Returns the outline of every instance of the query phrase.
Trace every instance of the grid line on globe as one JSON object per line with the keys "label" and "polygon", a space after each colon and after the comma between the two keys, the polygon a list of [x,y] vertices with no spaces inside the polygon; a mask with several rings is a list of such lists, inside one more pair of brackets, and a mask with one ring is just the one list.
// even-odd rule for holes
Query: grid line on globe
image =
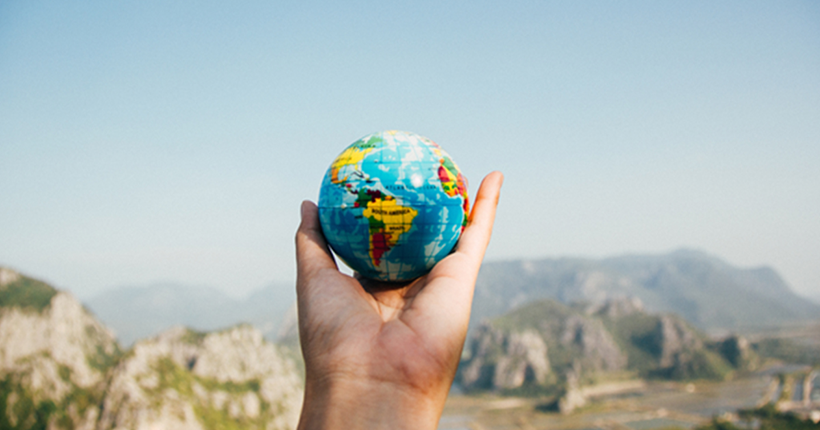
{"label": "grid line on globe", "polygon": [[366,136],[350,145],[332,162],[323,179],[319,200],[319,214],[323,232],[333,252],[349,266],[365,277],[383,281],[406,281],[423,275],[453,250],[466,224],[469,205],[466,179],[452,159],[441,147],[431,140],[409,132],[386,131]]}

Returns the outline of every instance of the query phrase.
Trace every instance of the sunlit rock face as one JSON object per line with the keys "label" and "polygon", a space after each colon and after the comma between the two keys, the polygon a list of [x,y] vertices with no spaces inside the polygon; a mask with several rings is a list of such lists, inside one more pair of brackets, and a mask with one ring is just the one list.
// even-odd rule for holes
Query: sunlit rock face
{"label": "sunlit rock face", "polygon": [[86,311],[81,304],[66,292],[60,292],[45,284],[5,268],[0,268],[0,385],[0,398],[3,404],[0,419],[0,428],[29,428],[48,425],[53,427],[88,429],[94,428],[100,411],[98,407],[106,382],[106,370],[117,358],[118,348],[112,334]]}
{"label": "sunlit rock face", "polygon": [[686,326],[683,322],[668,316],[662,316],[659,320],[654,334],[657,347],[660,352],[660,368],[666,368],[671,367],[687,359],[685,356],[690,351],[702,348],[702,342],[691,329]]}
{"label": "sunlit rock face", "polygon": [[303,393],[301,382],[293,362],[282,355],[273,344],[264,341],[260,332],[249,326],[239,326],[224,331],[207,334],[197,333],[184,328],[171,329],[152,339],[138,342],[129,355],[114,369],[98,428],[103,429],[142,429],[165,428],[195,429],[206,428],[291,429],[296,427]]}
{"label": "sunlit rock face", "polygon": [[472,341],[472,357],[469,362],[465,363],[461,376],[461,384],[468,389],[512,389],[520,387],[525,383],[546,384],[548,376],[551,372],[547,350],[547,346],[539,334],[533,330],[525,330],[518,332],[509,332],[493,327],[489,324],[484,324],[477,332]]}
{"label": "sunlit rock face", "polygon": [[613,371],[625,369],[627,362],[627,357],[620,349],[611,335],[599,320],[579,315],[572,315],[563,322],[563,328],[560,338],[560,343],[568,347],[573,347],[580,352],[580,358],[589,370],[598,371]]}
{"label": "sunlit rock face", "polygon": [[666,314],[649,314],[643,311],[641,302],[633,298],[620,298],[598,304],[579,303],[568,306],[552,300],[534,301],[499,317],[482,323],[471,335],[456,380],[466,391],[485,390],[514,394],[519,388],[521,394],[532,393],[565,394],[560,410],[572,411],[580,402],[576,394],[584,392],[582,387],[625,377],[673,379],[722,379],[734,371],[748,371],[756,359],[746,340],[738,337],[731,337],[717,343],[711,341],[681,318]]}
{"label": "sunlit rock face", "polygon": [[200,333],[179,327],[169,330],[151,339],[140,341],[130,351],[121,352],[112,334],[69,294],[6,268],[0,268],[0,429],[132,430],[179,429],[292,429],[296,427],[303,395],[301,377],[293,361],[276,346],[265,341],[259,331],[249,326],[238,326],[218,332]]}

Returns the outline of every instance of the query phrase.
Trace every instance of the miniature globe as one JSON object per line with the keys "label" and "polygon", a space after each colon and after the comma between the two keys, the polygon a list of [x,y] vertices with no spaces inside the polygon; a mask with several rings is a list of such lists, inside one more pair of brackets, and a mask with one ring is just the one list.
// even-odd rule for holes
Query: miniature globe
{"label": "miniature globe", "polygon": [[323,179],[318,203],[320,220],[325,238],[336,255],[362,276],[381,281],[407,281],[423,275],[452,251],[466,225],[469,206],[466,180],[449,155],[432,140],[409,132],[386,131],[369,135],[353,143],[333,161]]}

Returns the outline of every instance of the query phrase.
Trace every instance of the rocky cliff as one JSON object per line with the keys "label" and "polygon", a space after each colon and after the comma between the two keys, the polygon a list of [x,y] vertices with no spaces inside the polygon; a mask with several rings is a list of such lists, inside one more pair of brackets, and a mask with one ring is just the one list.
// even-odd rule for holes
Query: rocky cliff
{"label": "rocky cliff", "polygon": [[669,315],[651,315],[643,311],[639,300],[621,299],[594,305],[567,306],[551,300],[534,302],[481,325],[469,339],[467,357],[460,365],[458,380],[466,390],[488,389],[503,392],[528,386],[557,387],[558,391],[571,392],[573,388],[611,374],[630,374],[642,377],[682,379],[708,378],[717,379],[724,378],[731,369],[747,369],[753,360],[747,341],[731,338],[719,343],[710,342],[698,331],[679,318]]}
{"label": "rocky cliff", "polygon": [[479,328],[471,346],[471,360],[464,364],[461,373],[461,383],[468,388],[501,389],[511,389],[519,387],[526,383],[543,385],[547,383],[551,370],[546,345],[543,339],[535,330],[527,329],[519,332],[501,330],[488,324]]}
{"label": "rocky cliff", "polygon": [[0,268],[0,429],[95,429],[295,429],[303,393],[301,379],[293,361],[276,346],[264,340],[260,332],[247,324],[212,333],[199,333],[179,326],[150,339],[137,342],[131,350],[121,353],[113,335],[70,295],[8,269]]}
{"label": "rocky cliff", "polygon": [[112,334],[98,322],[70,294],[58,291],[43,283],[0,267],[0,381],[0,428],[45,428],[46,424],[58,425],[64,428],[94,429],[100,412],[99,404],[105,389],[107,371],[117,358],[119,351]]}
{"label": "rocky cliff", "polygon": [[103,402],[103,412],[98,425],[98,429],[142,429],[163,428],[186,429],[225,428],[260,429],[295,429],[303,394],[300,380],[293,363],[282,356],[274,345],[264,341],[260,332],[246,325],[215,333],[203,334],[181,327],[171,329],[154,338],[138,342],[126,357],[115,368]]}
{"label": "rocky cliff", "polygon": [[771,267],[738,268],[706,253],[690,250],[679,250],[663,255],[624,256],[597,260],[574,258],[489,262],[482,265],[476,286],[471,325],[476,328],[482,320],[493,318],[532,301],[549,298],[566,304],[582,301],[599,304],[611,299],[626,297],[639,297],[650,312],[670,312],[679,315],[701,329],[713,331],[777,326],[782,323],[817,319],[820,314],[820,306],[793,293],[779,275]]}

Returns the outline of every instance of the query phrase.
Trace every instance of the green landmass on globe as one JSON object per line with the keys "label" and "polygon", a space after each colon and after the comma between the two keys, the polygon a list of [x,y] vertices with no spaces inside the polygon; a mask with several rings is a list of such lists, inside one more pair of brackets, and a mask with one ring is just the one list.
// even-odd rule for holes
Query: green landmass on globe
{"label": "green landmass on globe", "polygon": [[432,140],[412,133],[392,130],[368,135],[350,145],[332,162],[322,181],[318,206],[323,233],[334,253],[353,269],[366,278],[394,282],[410,280],[425,274],[438,262],[452,251],[467,223],[469,204],[466,179],[450,156]]}

